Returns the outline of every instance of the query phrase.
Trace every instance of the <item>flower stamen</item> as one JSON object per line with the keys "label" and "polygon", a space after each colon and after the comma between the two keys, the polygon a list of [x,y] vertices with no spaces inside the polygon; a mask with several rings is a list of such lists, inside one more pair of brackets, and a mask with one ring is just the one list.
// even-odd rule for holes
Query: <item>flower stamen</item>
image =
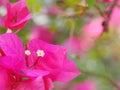
{"label": "flower stamen", "polygon": [[37,50],[36,55],[37,53],[38,58],[40,55],[40,57],[44,57],[45,53],[43,50]]}
{"label": "flower stamen", "polygon": [[25,54],[28,56],[31,55],[31,54],[30,50],[25,50]]}

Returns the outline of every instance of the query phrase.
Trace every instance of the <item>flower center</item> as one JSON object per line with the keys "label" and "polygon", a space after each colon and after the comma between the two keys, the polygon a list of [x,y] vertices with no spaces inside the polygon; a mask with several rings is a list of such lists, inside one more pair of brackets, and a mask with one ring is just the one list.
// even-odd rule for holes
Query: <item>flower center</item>
{"label": "flower center", "polygon": [[40,57],[38,56],[44,57],[45,53],[43,50],[39,50],[39,48],[36,53],[38,57]]}
{"label": "flower center", "polygon": [[31,54],[30,50],[25,50],[25,54],[28,56],[31,55]]}

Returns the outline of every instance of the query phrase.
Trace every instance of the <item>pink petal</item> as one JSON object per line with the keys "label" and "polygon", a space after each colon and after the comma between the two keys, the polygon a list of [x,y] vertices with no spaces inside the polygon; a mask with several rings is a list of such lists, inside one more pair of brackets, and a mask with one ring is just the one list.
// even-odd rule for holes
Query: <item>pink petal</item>
{"label": "pink petal", "polygon": [[80,75],[80,73],[75,64],[72,60],[64,60],[63,67],[60,73],[57,78],[57,80],[63,82],[67,82],[71,80],[79,75]]}
{"label": "pink petal", "polygon": [[44,81],[42,77],[39,77],[33,80],[24,81],[20,83],[19,84],[15,89],[16,90],[45,90],[45,86]]}
{"label": "pink petal", "polygon": [[25,66],[23,62],[24,61],[18,61],[18,58],[7,56],[2,56],[4,57],[0,57],[0,66],[1,66],[5,68],[19,73],[24,67],[25,69]]}
{"label": "pink petal", "polygon": [[66,50],[63,48],[61,46],[48,44],[40,40],[36,39],[33,40],[32,39],[28,46],[28,50],[29,50],[33,53],[28,57],[29,61],[29,65],[31,65],[31,63],[33,64],[38,57],[37,58],[36,51],[39,50],[43,50],[45,54],[43,58],[42,56],[39,60],[38,64],[35,66],[37,69],[46,70],[50,71],[51,76],[49,77],[53,77],[51,78],[55,79],[57,75],[60,71],[61,67],[62,69],[64,59],[66,55]]}
{"label": "pink petal", "polygon": [[2,69],[0,69],[0,90],[10,90],[10,84],[11,80],[9,76],[9,75],[6,70]]}
{"label": "pink petal", "polygon": [[16,34],[10,33],[6,33],[8,34],[4,34],[0,35],[0,46],[3,51],[4,52],[6,56],[18,56],[20,60],[24,60],[25,57],[23,45],[22,45],[21,41]]}
{"label": "pink petal", "polygon": [[47,77],[44,77],[45,89],[46,90],[51,90],[49,89],[54,87],[53,83],[51,79]]}
{"label": "pink petal", "polygon": [[49,72],[48,71],[40,70],[30,69],[26,69],[28,70],[23,70],[26,76],[32,77],[45,76],[49,74]]}

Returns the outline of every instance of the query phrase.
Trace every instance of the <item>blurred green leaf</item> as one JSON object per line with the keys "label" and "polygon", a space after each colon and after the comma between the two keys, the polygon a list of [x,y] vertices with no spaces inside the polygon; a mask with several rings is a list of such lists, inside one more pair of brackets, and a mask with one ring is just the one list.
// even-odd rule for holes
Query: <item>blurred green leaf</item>
{"label": "blurred green leaf", "polygon": [[86,0],[86,1],[88,5],[88,7],[93,7],[96,2],[96,0]]}
{"label": "blurred green leaf", "polygon": [[39,12],[41,8],[42,4],[41,4],[40,0],[26,0],[27,2],[27,4],[29,8],[32,12]]}
{"label": "blurred green leaf", "polygon": [[65,4],[69,7],[73,7],[77,5],[78,2],[79,4],[80,0],[65,0]]}

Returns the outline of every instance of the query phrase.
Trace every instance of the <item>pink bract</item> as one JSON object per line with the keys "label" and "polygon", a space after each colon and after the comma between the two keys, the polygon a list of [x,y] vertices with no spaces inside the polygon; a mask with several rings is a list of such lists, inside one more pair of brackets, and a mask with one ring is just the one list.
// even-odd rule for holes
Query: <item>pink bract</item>
{"label": "pink bract", "polygon": [[[66,50],[62,47],[61,46],[48,44],[38,39],[34,39],[30,41],[30,43],[26,45],[26,50],[24,50],[23,46],[20,40],[15,34],[11,33],[6,33],[8,34],[4,34],[0,35],[0,45],[2,53],[2,57],[0,59],[1,62],[0,65],[2,67],[8,72],[8,78],[11,74],[11,73],[15,75],[15,78],[20,77],[17,79],[21,78],[26,77],[29,79],[26,81],[20,81],[18,85],[15,85],[17,89],[15,90],[19,90],[18,87],[22,88],[26,88],[28,85],[29,83],[31,86],[31,87],[38,88],[31,85],[31,83],[34,83],[35,85],[40,82],[43,83],[42,81],[44,81],[44,84],[42,87],[48,88],[46,89],[37,89],[40,90],[48,90],[52,87],[52,82],[56,81],[67,82],[76,77],[81,73],[77,70],[77,69],[74,62],[66,59]],[[40,81],[36,82],[37,77],[38,78],[41,77]],[[23,82],[29,82],[28,84]],[[15,81],[11,81],[9,82],[13,82]],[[27,52],[27,53],[24,52],[28,51]],[[29,80],[30,78],[30,82]],[[34,82],[35,79],[35,83]],[[20,90],[22,90],[21,88]],[[28,89],[24,89],[26,90]],[[36,88],[35,90],[37,90]]]}
{"label": "pink bract", "polygon": [[[27,49],[31,51],[32,53],[29,57],[28,55],[29,60],[29,64],[30,66],[32,62],[33,64],[37,58],[38,58],[35,53],[38,50],[43,50],[45,54],[44,57],[40,57],[38,62],[39,63],[35,65],[34,68],[41,70],[46,70],[50,72],[50,74],[48,76],[54,81],[58,81],[67,82],[74,78],[80,74],[75,65],[72,61],[66,59],[66,51],[63,47],[56,45],[48,44],[38,39],[33,39],[33,41],[32,39],[28,45]],[[65,63],[66,61],[66,66],[64,65]],[[72,68],[69,68],[70,67]],[[62,77],[63,76],[65,77]]]}
{"label": "pink bract", "polygon": [[25,26],[29,19],[31,19],[32,16],[31,15],[28,10],[27,6],[26,5],[26,1],[24,0],[20,0],[22,1],[19,1],[15,3],[12,4],[8,3],[7,6],[7,13],[5,23],[5,27],[10,29],[13,30],[19,30]]}

